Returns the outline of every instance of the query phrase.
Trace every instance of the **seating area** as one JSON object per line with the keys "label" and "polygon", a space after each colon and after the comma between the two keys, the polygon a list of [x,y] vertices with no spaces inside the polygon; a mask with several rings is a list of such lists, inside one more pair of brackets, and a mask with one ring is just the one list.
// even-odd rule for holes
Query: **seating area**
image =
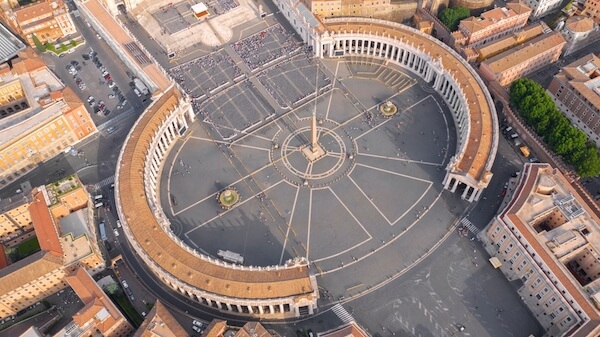
{"label": "seating area", "polygon": [[331,80],[322,70],[318,69],[314,59],[304,54],[300,54],[288,60],[280,63],[259,74],[257,77],[263,86],[282,108],[293,108],[306,99],[314,97],[315,90],[318,82],[319,92],[331,87]]}
{"label": "seating area", "polygon": [[223,140],[230,140],[237,136],[243,131],[256,126],[275,113],[273,109],[261,95],[250,81],[246,80],[221,92],[207,101],[203,102],[202,107],[199,113],[203,121],[212,125],[220,135]]}
{"label": "seating area", "polygon": [[229,55],[223,50],[218,51],[201,57],[170,69],[170,74],[192,98],[196,99],[208,94],[214,90],[232,84],[234,79],[242,75],[241,69],[237,67]]}

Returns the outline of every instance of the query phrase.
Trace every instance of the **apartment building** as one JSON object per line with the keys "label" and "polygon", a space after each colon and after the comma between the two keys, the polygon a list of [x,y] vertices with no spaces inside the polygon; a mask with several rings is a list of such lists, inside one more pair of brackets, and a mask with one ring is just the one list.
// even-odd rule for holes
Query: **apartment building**
{"label": "apartment building", "polygon": [[33,198],[27,205],[28,216],[23,218],[32,222],[35,235],[39,244],[40,251],[16,261],[11,261],[5,256],[3,246],[0,246],[6,262],[0,270],[0,319],[13,315],[19,311],[51,295],[67,286],[66,277],[81,266],[93,274],[104,270],[105,264],[96,242],[92,239],[94,227],[89,224],[87,211],[88,197],[83,185],[73,176],[46,186],[35,188],[31,194]]}
{"label": "apartment building", "polygon": [[558,32],[552,32],[537,37],[524,44],[508,50],[481,63],[479,69],[482,76],[489,81],[496,81],[502,86],[508,86],[515,80],[558,60],[566,42],[562,35]]}
{"label": "apartment building", "polygon": [[134,328],[128,321],[107,295],[97,284],[86,270],[82,268],[77,268],[66,277],[66,280],[83,303],[84,307],[72,316],[73,320],[54,336],[90,336],[119,337],[128,337],[134,332]]}
{"label": "apartment building", "polygon": [[581,58],[562,68],[553,78],[547,89],[557,106],[570,121],[587,135],[589,139],[600,146],[600,58],[593,54],[589,54]]}
{"label": "apartment building", "polygon": [[552,31],[543,21],[535,24],[527,26],[522,29],[496,41],[491,42],[474,48],[467,48],[463,49],[463,56],[467,61],[480,63],[505,51],[523,44],[541,35],[550,33]]}
{"label": "apartment building", "polygon": [[566,44],[563,51],[563,55],[566,56],[571,54],[599,40],[600,38],[600,27],[591,17],[577,16],[572,16],[565,21],[564,25],[560,31],[566,41]]}
{"label": "apartment building", "polygon": [[547,164],[528,164],[524,166],[512,193],[506,196],[509,200],[506,206],[479,235],[495,266],[499,268],[510,281],[517,281],[521,283],[518,293],[545,330],[548,337],[569,336],[600,336],[600,312],[597,305],[600,299],[600,220],[588,207],[560,171]]}
{"label": "apartment building", "polygon": [[531,18],[539,18],[543,16],[547,15],[551,12],[559,9],[562,2],[561,0],[523,0],[523,3],[532,9]]}
{"label": "apartment building", "polygon": [[41,0],[24,6],[20,6],[3,11],[3,17],[19,35],[27,41],[30,46],[35,46],[33,36],[34,34],[41,43],[54,42],[62,38],[67,38],[76,32],[76,28],[68,12],[68,8],[62,0]]}
{"label": "apartment building", "polygon": [[70,88],[64,86],[60,80],[47,67],[30,47],[24,51],[19,53],[19,57],[12,62],[12,68],[7,64],[0,65],[0,189],[34,168],[40,163],[47,161],[64,150],[98,131],[83,103]]}
{"label": "apartment building", "polygon": [[478,17],[471,17],[461,20],[457,31],[452,33],[452,44],[456,50],[460,52],[463,48],[473,48],[501,38],[523,28],[525,25],[531,13],[531,9],[519,2],[507,3],[505,7],[492,9],[483,13]]}
{"label": "apartment building", "polygon": [[579,14],[581,15],[590,17],[594,19],[600,19],[600,0],[586,0],[582,1],[576,1],[582,4],[579,5],[580,9]]}

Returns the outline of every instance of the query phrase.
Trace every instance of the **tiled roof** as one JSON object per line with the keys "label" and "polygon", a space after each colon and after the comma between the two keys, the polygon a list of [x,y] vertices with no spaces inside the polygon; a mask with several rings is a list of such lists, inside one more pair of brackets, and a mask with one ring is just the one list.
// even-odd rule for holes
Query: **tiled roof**
{"label": "tiled roof", "polygon": [[45,251],[41,251],[10,265],[0,270],[0,295],[6,294],[28,283],[32,282],[45,275],[63,267],[62,257],[56,256]]}
{"label": "tiled roof", "polygon": [[492,72],[496,74],[501,73],[533,58],[549,50],[565,44],[566,42],[562,35],[558,32],[554,31],[548,34],[545,34],[515,48],[506,51],[483,62],[482,64],[486,64]]}
{"label": "tiled roof", "polygon": [[455,56],[451,54],[438,42],[420,36],[413,31],[400,25],[392,27],[383,21],[374,21],[366,19],[363,23],[361,18],[354,18],[350,21],[340,19],[326,20],[325,24],[331,32],[342,32],[369,33],[375,35],[384,36],[388,35],[405,43],[419,48],[427,53],[434,59],[440,60],[444,69],[450,73],[456,79],[464,93],[468,104],[470,123],[470,133],[463,156],[459,160],[456,166],[457,170],[472,177],[476,180],[484,179],[487,174],[486,167],[489,157],[493,150],[493,120],[492,111],[485,95],[485,88],[481,86],[471,72],[470,68]]}
{"label": "tiled roof", "polygon": [[519,44],[526,42],[542,34],[544,30],[544,25],[540,24],[532,25],[524,29],[504,38],[485,45],[481,47],[477,48],[481,57],[487,58],[493,56]]}
{"label": "tiled roof", "polygon": [[482,13],[479,17],[470,17],[460,21],[460,25],[462,26],[472,33],[479,31],[498,24],[502,21],[527,12],[531,12],[530,8],[523,4],[517,3],[508,3],[505,8],[495,8]]}
{"label": "tiled roof", "polygon": [[24,6],[13,9],[15,15],[18,23],[20,25],[25,21],[31,20],[38,17],[43,15],[50,14],[53,12],[50,1],[46,0],[44,1],[40,1]]}
{"label": "tiled roof", "polygon": [[193,287],[226,297],[254,299],[284,298],[292,296],[311,297],[314,290],[307,265],[288,267],[281,267],[277,270],[257,270],[241,269],[235,266],[222,266],[197,257],[174,242],[160,226],[148,204],[144,186],[143,174],[147,153],[153,138],[165,119],[178,104],[181,97],[179,92],[172,86],[168,91],[152,104],[138,120],[122,150],[120,164],[118,168],[118,180],[117,184],[122,213],[122,220],[126,223],[134,238],[153,261],[169,274]]}
{"label": "tiled roof", "polygon": [[370,337],[367,333],[354,322],[352,322],[337,328],[327,331],[320,333],[318,333],[318,337]]}
{"label": "tiled roof", "polygon": [[[84,268],[76,268],[66,279],[69,284],[85,305],[86,306],[73,316],[74,321],[81,326],[93,318],[97,328],[104,333],[110,330],[116,324],[120,324],[126,319],[109,298],[88,273]],[[103,309],[107,310],[109,315],[103,320],[93,317]]]}
{"label": "tiled roof", "polygon": [[258,322],[248,322],[240,329],[236,333],[233,337],[271,337],[271,334],[265,329],[263,325]]}
{"label": "tiled roof", "polygon": [[227,327],[227,322],[223,320],[213,319],[209,324],[205,330],[205,331],[202,336],[203,337],[219,337],[223,336],[223,333]]}
{"label": "tiled roof", "polygon": [[567,19],[565,24],[566,28],[573,32],[588,32],[594,29],[594,22],[592,18],[579,16],[574,16],[568,19]]}
{"label": "tiled roof", "polygon": [[58,230],[51,215],[50,211],[46,203],[45,197],[41,191],[33,191],[33,200],[28,209],[33,223],[36,235],[40,245],[41,250],[49,251],[59,256],[63,257],[63,249],[61,245]]}
{"label": "tiled roof", "polygon": [[45,62],[41,58],[31,47],[28,47],[18,53],[18,58],[12,61],[13,65],[13,71],[16,75],[20,75],[34,71],[46,67]]}
{"label": "tiled roof", "polygon": [[[152,337],[159,335],[163,337],[167,337],[171,336],[176,337],[188,336],[188,334],[166,307],[164,306],[160,300],[157,300],[152,308],[139,328],[138,328],[133,337]],[[161,332],[154,331],[155,329]]]}

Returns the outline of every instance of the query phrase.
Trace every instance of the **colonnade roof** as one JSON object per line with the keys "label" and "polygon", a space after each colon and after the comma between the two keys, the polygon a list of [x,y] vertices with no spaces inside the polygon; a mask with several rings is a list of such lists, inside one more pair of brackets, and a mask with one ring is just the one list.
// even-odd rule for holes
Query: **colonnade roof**
{"label": "colonnade roof", "polygon": [[366,34],[376,36],[383,36],[399,40],[398,45],[406,44],[415,48],[439,61],[444,69],[455,79],[463,93],[468,106],[470,125],[470,133],[466,143],[464,153],[455,166],[455,170],[469,175],[477,180],[485,178],[488,159],[494,150],[493,138],[494,128],[494,119],[490,105],[486,98],[485,91],[471,72],[468,65],[451,53],[448,49],[435,39],[424,36],[420,32],[405,26],[384,21],[364,18],[340,18],[325,20],[324,24],[331,33],[343,33]]}
{"label": "colonnade roof", "polygon": [[168,91],[152,104],[140,118],[132,130],[122,150],[120,164],[117,177],[117,185],[121,216],[134,238],[153,261],[169,274],[193,287],[215,294],[231,298],[256,299],[283,298],[293,296],[310,295],[313,291],[308,266],[281,267],[277,270],[241,270],[232,266],[218,265],[194,255],[172,240],[158,223],[147,201],[144,185],[144,173],[145,159],[153,138],[163,122],[178,105],[181,94],[172,86]]}

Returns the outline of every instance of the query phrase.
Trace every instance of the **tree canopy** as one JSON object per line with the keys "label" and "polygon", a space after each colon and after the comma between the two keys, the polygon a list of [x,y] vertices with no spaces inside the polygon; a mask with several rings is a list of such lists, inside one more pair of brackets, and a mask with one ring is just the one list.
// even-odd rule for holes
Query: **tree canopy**
{"label": "tree canopy", "polygon": [[528,125],[532,127],[538,135],[542,137],[554,152],[563,157],[566,162],[575,167],[579,176],[584,177],[596,176],[600,174],[600,157],[598,153],[598,149],[595,144],[589,141],[585,133],[579,129],[571,125],[570,121],[558,110],[552,99],[542,86],[530,79],[520,78],[510,86],[510,101]]}
{"label": "tree canopy", "polygon": [[453,8],[446,8],[439,14],[439,18],[442,23],[451,31],[455,31],[458,27],[460,21],[471,16],[470,11],[467,7],[461,6]]}

